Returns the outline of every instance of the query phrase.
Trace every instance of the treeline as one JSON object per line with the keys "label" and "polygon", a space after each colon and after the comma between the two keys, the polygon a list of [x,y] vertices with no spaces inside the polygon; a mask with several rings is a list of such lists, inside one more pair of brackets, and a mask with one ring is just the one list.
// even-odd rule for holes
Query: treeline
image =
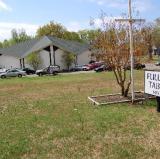
{"label": "treeline", "polygon": [[[39,27],[34,37],[32,36],[27,35],[26,31],[22,29],[23,30],[19,30],[13,29],[11,32],[11,38],[2,42],[0,42],[0,47],[2,48],[10,46],[36,37],[41,37],[47,35],[56,36],[54,37],[62,38],[68,40],[72,40],[80,42],[85,42],[89,43],[93,40],[101,33],[101,29],[85,30],[81,30],[77,32],[71,32],[66,29],[62,24],[52,21],[47,24],[41,27]],[[146,25],[142,28],[148,33],[147,37],[146,41],[148,41],[147,45],[153,46],[160,47],[160,18],[157,18],[155,21],[149,24],[144,24]]]}
{"label": "treeline", "polygon": [[82,30],[78,32],[71,32],[67,30],[64,26],[58,23],[52,21],[47,24],[39,28],[38,29],[35,36],[31,36],[27,35],[26,31],[23,29],[19,30],[13,29],[11,32],[11,38],[7,40],[7,39],[2,42],[0,42],[0,47],[2,48],[14,45],[15,44],[28,40],[34,38],[38,37],[38,38],[42,37],[46,35],[54,36],[60,38],[68,40],[71,40],[81,42],[89,42],[93,39],[98,35],[99,31],[98,29],[92,30]]}
{"label": "treeline", "polygon": [[26,34],[26,31],[23,29],[19,30],[13,29],[11,32],[11,38],[7,40],[7,39],[2,42],[0,42],[0,47],[3,48],[14,45],[15,44],[28,40],[34,38]]}

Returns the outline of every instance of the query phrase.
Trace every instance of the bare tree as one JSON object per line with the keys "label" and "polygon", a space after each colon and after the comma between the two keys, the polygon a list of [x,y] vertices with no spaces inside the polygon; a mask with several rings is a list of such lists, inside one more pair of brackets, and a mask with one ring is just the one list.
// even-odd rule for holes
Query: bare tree
{"label": "bare tree", "polygon": [[[131,82],[131,78],[127,74],[127,69],[129,65],[130,67],[130,58],[129,37],[129,29],[128,25],[124,23],[116,22],[113,20],[108,20],[105,16],[101,16],[102,25],[101,26],[101,32],[96,39],[92,44],[92,49],[95,53],[95,56],[100,59],[104,61],[107,66],[111,67],[113,71],[116,78],[117,82],[121,89],[121,92],[122,96],[128,96],[128,93],[130,88]],[[134,42],[134,54],[135,60],[141,56],[145,51],[145,39],[139,25],[133,28]]]}

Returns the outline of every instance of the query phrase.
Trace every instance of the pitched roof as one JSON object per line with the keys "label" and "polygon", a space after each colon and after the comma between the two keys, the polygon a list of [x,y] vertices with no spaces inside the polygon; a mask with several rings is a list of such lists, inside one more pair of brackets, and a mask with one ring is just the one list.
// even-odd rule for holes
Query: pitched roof
{"label": "pitched roof", "polygon": [[23,56],[24,53],[36,44],[39,40],[37,39],[30,39],[32,40],[28,40],[24,42],[20,43],[17,44],[10,47],[5,48],[1,48],[0,50],[0,54],[8,55],[10,56],[19,57]]}
{"label": "pitched roof", "polygon": [[51,40],[53,45],[65,51],[72,52],[70,53],[80,54],[85,51],[89,49],[89,45],[87,44],[82,43],[74,41],[66,40],[57,38],[52,36],[48,36],[47,38]]}
{"label": "pitched roof", "polygon": [[89,45],[87,44],[80,43],[78,42],[61,39],[55,37],[49,36],[45,36],[39,39],[34,39],[23,42],[7,48],[4,48],[0,49],[0,54],[2,54],[16,57],[21,58],[22,58],[33,52],[42,50],[46,48],[51,45],[55,46],[60,49],[62,50],[76,54],[80,54],[85,51],[89,49]]}

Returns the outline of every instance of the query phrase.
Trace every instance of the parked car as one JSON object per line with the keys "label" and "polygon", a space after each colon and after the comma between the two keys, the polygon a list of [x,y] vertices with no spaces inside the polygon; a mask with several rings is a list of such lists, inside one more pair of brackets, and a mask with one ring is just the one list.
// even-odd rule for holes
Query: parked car
{"label": "parked car", "polygon": [[140,70],[141,69],[145,68],[146,67],[145,64],[137,63],[134,65],[134,69]]}
{"label": "parked car", "polygon": [[7,71],[5,68],[0,68],[0,73],[3,73]]}
{"label": "parked car", "polygon": [[11,69],[5,72],[0,74],[0,76],[2,79],[8,77],[17,77],[21,78],[22,76],[26,76],[26,72],[18,69]]}
{"label": "parked car", "polygon": [[[145,64],[137,63],[134,64],[134,69],[138,70],[142,69],[146,67]],[[129,65],[125,68],[128,70],[132,69],[131,68],[131,66]]]}
{"label": "parked car", "polygon": [[36,74],[40,76],[47,75],[55,75],[60,72],[60,67],[58,66],[50,66],[41,70],[38,70],[37,69]]}
{"label": "parked car", "polygon": [[106,70],[106,66],[104,65],[101,66],[95,69],[96,72],[102,72]]}
{"label": "parked car", "polygon": [[103,65],[103,63],[101,62],[93,62],[95,63],[91,63],[83,66],[83,70],[86,71],[93,70]]}
{"label": "parked car", "polygon": [[87,65],[88,69],[87,71],[95,69],[95,67],[94,62],[93,64],[89,64]]}
{"label": "parked car", "polygon": [[32,69],[28,68],[23,68],[22,71],[25,71],[27,75],[34,74],[36,73],[36,71]]}
{"label": "parked car", "polygon": [[76,66],[70,69],[70,71],[83,71],[83,66],[77,65]]}
{"label": "parked car", "polygon": [[112,71],[112,68],[108,66],[104,65],[102,65],[94,70],[97,72],[110,71]]}
{"label": "parked car", "polygon": [[91,69],[95,69],[105,64],[103,63],[105,62],[97,62],[90,64],[92,65]]}
{"label": "parked car", "polygon": [[83,71],[89,71],[90,69],[89,65],[91,64],[85,64],[87,65],[83,65],[82,68]]}

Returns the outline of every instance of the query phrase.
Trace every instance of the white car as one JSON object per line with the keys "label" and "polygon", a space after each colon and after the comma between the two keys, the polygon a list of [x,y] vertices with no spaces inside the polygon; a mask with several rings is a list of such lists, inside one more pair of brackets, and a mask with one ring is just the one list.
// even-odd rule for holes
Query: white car
{"label": "white car", "polygon": [[38,76],[49,75],[55,75],[60,72],[60,66],[50,66],[41,70],[37,70],[36,73]]}
{"label": "white car", "polygon": [[22,76],[26,76],[26,72],[24,71],[22,71],[18,69],[11,69],[5,72],[0,74],[0,78],[5,79],[3,78],[10,77],[17,77],[21,78]]}
{"label": "white car", "polygon": [[0,73],[3,73],[7,71],[5,68],[0,68]]}

